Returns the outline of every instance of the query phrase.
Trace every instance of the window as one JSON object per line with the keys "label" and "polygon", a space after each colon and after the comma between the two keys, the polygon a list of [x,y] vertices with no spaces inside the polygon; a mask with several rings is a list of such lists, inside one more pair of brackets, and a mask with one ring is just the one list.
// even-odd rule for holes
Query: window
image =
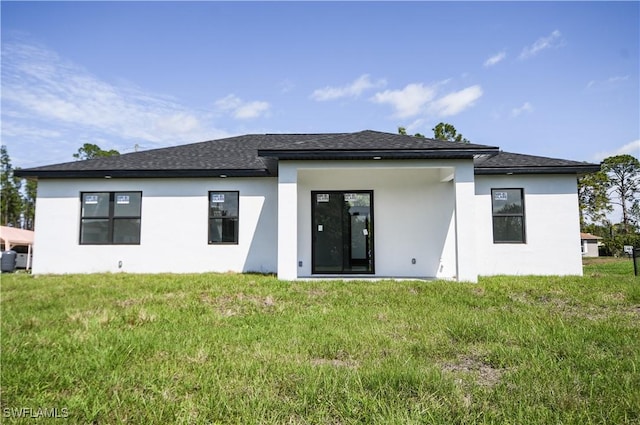
{"label": "window", "polygon": [[493,233],[494,243],[525,243],[525,228],[524,205],[523,189],[491,189],[492,203],[493,227]]}
{"label": "window", "polygon": [[81,209],[80,244],[90,245],[99,244],[140,244],[141,210],[141,192],[86,192],[81,194]]}
{"label": "window", "polygon": [[209,244],[238,244],[238,239],[239,200],[239,192],[235,191],[218,191],[214,192],[209,192]]}

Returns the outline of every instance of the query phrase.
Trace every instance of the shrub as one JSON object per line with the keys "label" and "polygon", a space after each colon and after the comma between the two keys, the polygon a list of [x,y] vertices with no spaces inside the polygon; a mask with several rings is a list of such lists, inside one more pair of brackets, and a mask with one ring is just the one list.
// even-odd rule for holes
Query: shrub
{"label": "shrub", "polygon": [[600,250],[600,255],[609,256],[614,256],[619,257],[625,255],[624,250],[624,245],[630,245],[640,249],[640,234],[636,233],[629,233],[627,234],[618,234],[614,236],[603,239],[603,245]]}

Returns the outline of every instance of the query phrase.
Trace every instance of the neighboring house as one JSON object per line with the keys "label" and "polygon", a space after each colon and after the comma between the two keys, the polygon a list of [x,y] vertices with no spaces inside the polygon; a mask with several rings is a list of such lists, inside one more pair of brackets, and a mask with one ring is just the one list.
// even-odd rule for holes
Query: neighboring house
{"label": "neighboring house", "polygon": [[0,242],[2,245],[4,251],[10,251],[11,250],[16,252],[16,268],[24,268],[28,270],[31,266],[33,241],[34,241],[34,231],[5,226],[0,226]]}
{"label": "neighboring house", "polygon": [[584,233],[580,232],[581,244],[581,251],[583,257],[599,257],[599,242],[602,238],[588,233]]}
{"label": "neighboring house", "polygon": [[149,272],[274,272],[284,280],[320,277],[351,277],[440,278],[476,282],[479,275],[582,274],[576,175],[599,170],[599,165],[503,152],[496,147],[443,141],[364,130],[356,133],[247,135],[206,142],[15,171],[16,176],[38,178],[34,273]]}

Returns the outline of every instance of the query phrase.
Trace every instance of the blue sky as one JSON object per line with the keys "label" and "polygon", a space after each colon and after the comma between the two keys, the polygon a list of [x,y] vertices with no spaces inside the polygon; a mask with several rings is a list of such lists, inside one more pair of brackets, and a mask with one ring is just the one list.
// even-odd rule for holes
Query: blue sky
{"label": "blue sky", "polygon": [[95,143],[104,148],[127,152],[200,141],[247,133],[280,133],[352,132],[367,129],[396,132],[399,125],[431,137],[433,126],[441,121],[452,123],[467,138],[476,143],[498,146],[507,151],[594,162],[621,152],[640,156],[639,2],[444,2],[265,2],[0,2],[2,31],[2,144],[7,145],[14,166],[23,168],[74,160],[72,156],[83,143]]}

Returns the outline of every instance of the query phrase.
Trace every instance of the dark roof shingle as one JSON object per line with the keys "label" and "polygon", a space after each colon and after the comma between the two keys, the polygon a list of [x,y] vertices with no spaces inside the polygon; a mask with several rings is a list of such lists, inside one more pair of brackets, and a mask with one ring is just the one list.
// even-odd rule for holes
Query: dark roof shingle
{"label": "dark roof shingle", "polygon": [[485,149],[498,149],[494,147],[476,144],[447,141],[381,132],[368,130],[352,133],[345,133],[318,135],[318,137],[286,142],[268,147],[261,147],[265,150],[281,151],[296,150],[333,150],[331,151],[384,150],[392,151],[399,150],[451,150],[460,149],[464,150]]}
{"label": "dark roof shingle", "polygon": [[208,177],[224,175],[231,176],[277,176],[277,159],[348,159],[371,158],[371,154],[385,158],[475,158],[476,174],[501,174],[509,172],[563,172],[571,173],[595,171],[600,166],[572,161],[500,152],[493,146],[452,142],[366,130],[354,133],[284,134],[259,134],[239,136],[178,146],[124,154],[118,156],[71,162],[19,170],[15,172],[16,176],[46,178],[132,177]]}
{"label": "dark roof shingle", "polygon": [[503,174],[507,173],[520,174],[553,173],[588,173],[600,170],[600,165],[583,162],[529,155],[506,152],[501,151],[496,156],[479,158],[475,160],[475,174]]}
{"label": "dark roof shingle", "polygon": [[64,163],[19,170],[19,174],[23,176],[52,177],[103,177],[107,174],[113,177],[151,177],[174,176],[217,176],[221,174],[244,176],[262,176],[269,175],[270,164],[266,159],[257,156],[258,147],[277,145],[289,140],[302,140],[320,137],[315,134],[282,135],[246,135],[177,146],[124,154],[116,156]]}

